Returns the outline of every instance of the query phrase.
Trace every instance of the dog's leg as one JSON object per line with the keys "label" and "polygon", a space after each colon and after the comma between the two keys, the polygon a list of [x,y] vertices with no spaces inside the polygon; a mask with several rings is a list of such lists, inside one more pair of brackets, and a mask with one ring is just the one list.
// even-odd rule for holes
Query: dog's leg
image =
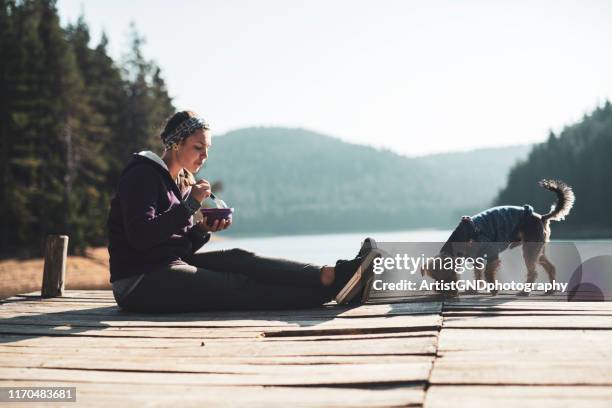
{"label": "dog's leg", "polygon": [[[537,273],[536,266],[542,252],[543,242],[528,242],[523,245],[523,256],[524,260],[527,270],[527,278],[526,283],[534,283],[537,278]],[[530,293],[524,290],[517,294],[517,296],[528,296]]]}
{"label": "dog's leg", "polygon": [[[479,281],[483,279],[483,270],[479,268],[475,268],[474,271],[474,277],[475,281]],[[467,295],[477,295],[478,293],[478,289],[470,289],[463,292]]]}
{"label": "dog's leg", "polygon": [[[487,262],[484,273],[485,279],[489,283],[495,283],[496,277],[496,273],[500,266],[502,261],[496,256],[494,258],[490,258]],[[493,296],[496,296],[498,293],[498,291],[494,289],[489,293]]]}
{"label": "dog's leg", "polygon": [[[545,255],[545,250],[543,247],[542,253],[539,258],[539,264],[544,268],[548,275],[550,283],[554,283],[553,282],[556,276],[556,268]],[[556,292],[555,291],[554,289],[551,289],[547,291],[546,290],[545,295],[550,295]]]}

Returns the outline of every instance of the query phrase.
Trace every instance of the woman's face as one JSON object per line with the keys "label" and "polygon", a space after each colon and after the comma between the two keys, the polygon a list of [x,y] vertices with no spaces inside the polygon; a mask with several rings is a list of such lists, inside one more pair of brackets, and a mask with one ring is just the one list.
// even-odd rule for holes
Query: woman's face
{"label": "woman's face", "polygon": [[208,151],[211,146],[211,134],[210,130],[198,129],[181,143],[177,152],[178,161],[182,167],[193,173],[197,172],[206,160],[208,156]]}

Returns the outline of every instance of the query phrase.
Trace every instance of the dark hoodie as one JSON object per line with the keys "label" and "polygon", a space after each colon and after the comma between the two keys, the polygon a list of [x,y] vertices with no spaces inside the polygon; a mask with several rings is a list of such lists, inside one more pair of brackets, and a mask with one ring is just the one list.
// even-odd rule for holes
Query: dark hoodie
{"label": "dark hoodie", "polygon": [[189,189],[182,194],[167,169],[155,161],[135,153],[121,175],[116,195],[112,200],[107,224],[109,236],[109,245],[111,282],[128,277],[147,273],[154,268],[191,255],[207,242],[211,236],[194,227],[192,213],[182,201],[189,195]]}

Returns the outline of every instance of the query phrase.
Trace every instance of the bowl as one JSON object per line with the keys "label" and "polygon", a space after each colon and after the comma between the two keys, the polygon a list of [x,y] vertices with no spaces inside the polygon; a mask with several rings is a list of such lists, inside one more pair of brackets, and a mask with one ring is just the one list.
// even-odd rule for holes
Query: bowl
{"label": "bowl", "polygon": [[233,208],[201,208],[200,211],[203,217],[207,217],[207,225],[212,226],[216,220],[220,220],[219,221],[224,219],[227,220],[232,220]]}

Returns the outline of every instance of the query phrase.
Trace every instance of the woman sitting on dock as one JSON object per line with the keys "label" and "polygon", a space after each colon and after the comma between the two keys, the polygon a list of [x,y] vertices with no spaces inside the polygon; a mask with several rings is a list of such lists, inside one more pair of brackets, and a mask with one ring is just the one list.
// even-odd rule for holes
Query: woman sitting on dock
{"label": "woman sitting on dock", "polygon": [[276,258],[264,257],[242,249],[235,249],[206,252],[196,252],[209,240],[212,233],[229,228],[232,221],[220,220],[209,226],[206,219],[194,223],[194,215],[211,192],[210,183],[205,180],[195,181],[192,174],[198,171],[208,157],[211,141],[211,133],[208,123],[191,111],[180,111],[170,117],[160,135],[164,150],[161,157],[150,151],[135,153],[121,175],[116,194],[112,200],[108,221],[111,283],[117,304],[124,310],[140,312],[181,312],[215,310],[284,309],[318,306],[330,301],[341,291],[339,302],[359,302],[367,283],[357,275],[351,279],[358,269],[369,270],[373,255],[373,240],[367,238],[353,260],[340,260],[333,266],[320,266]]}

